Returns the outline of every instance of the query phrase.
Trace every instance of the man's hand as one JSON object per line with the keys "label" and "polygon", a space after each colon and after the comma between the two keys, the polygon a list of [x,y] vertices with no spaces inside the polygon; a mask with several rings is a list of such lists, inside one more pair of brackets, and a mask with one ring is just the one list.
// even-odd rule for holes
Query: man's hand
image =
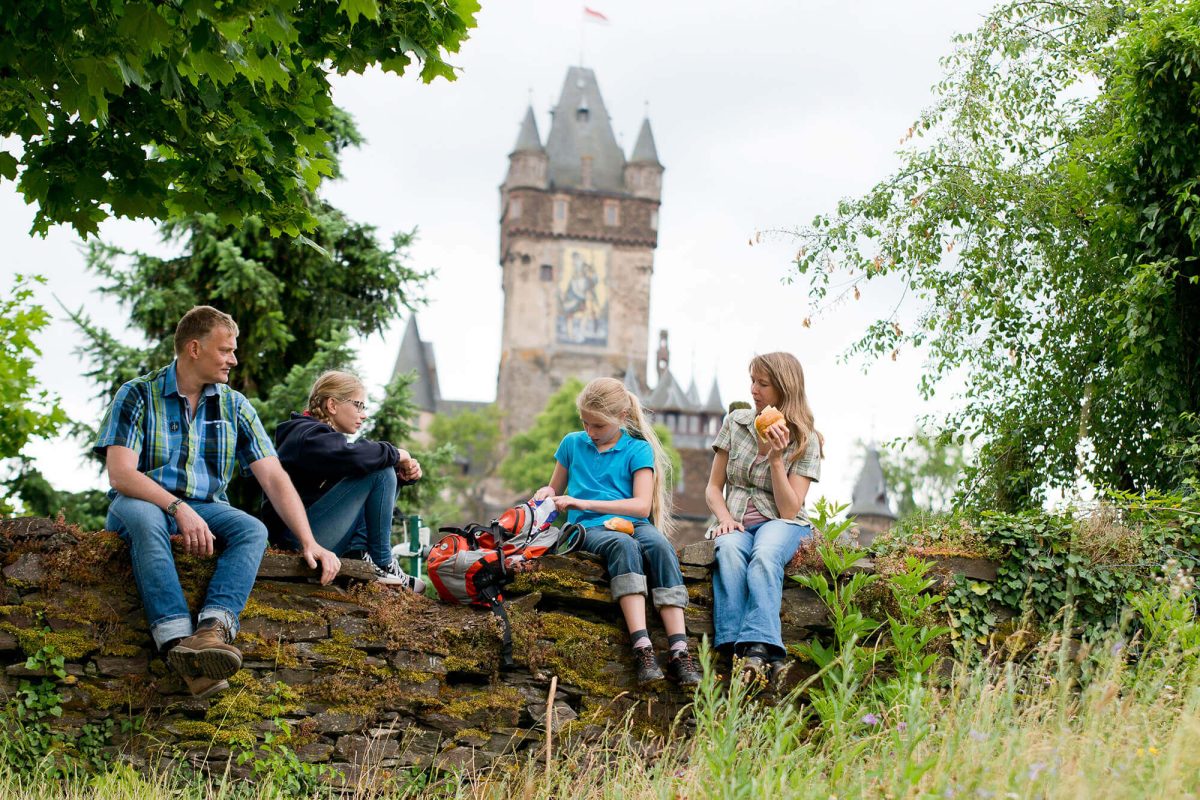
{"label": "man's hand", "polygon": [[314,542],[302,549],[301,553],[310,568],[316,568],[320,565],[321,573],[320,582],[324,585],[329,584],[338,574],[341,564],[340,559],[332,552]]}
{"label": "man's hand", "polygon": [[214,537],[207,524],[194,509],[185,503],[180,503],[176,508],[175,520],[182,540],[184,552],[190,555],[211,556],[214,551]]}

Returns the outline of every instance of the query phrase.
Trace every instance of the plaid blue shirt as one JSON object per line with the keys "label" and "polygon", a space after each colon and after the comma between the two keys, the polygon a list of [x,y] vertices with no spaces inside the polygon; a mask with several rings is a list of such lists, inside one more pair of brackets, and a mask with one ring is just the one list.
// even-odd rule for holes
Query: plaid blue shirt
{"label": "plaid blue shirt", "polygon": [[227,502],[226,487],[235,474],[235,461],[245,475],[254,461],[277,454],[253,407],[245,396],[223,384],[206,384],[196,410],[189,420],[186,398],[179,393],[174,362],[168,366],[128,382],[119,389],[101,424],[94,451],[103,458],[108,445],[124,446],[138,453],[138,469],[178,497],[191,500]]}

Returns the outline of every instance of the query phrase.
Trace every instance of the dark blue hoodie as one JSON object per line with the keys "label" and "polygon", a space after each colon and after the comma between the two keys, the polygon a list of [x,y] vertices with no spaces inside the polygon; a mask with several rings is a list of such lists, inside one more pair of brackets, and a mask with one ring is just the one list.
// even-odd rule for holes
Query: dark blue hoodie
{"label": "dark blue hoodie", "polygon": [[[361,439],[351,442],[346,436],[329,425],[310,416],[293,413],[289,419],[278,426],[275,435],[275,443],[279,459],[292,481],[305,507],[310,507],[342,479],[361,477],[384,468],[395,467],[399,460],[399,450],[392,444]],[[275,542],[287,529],[270,503],[265,501],[261,516]]]}

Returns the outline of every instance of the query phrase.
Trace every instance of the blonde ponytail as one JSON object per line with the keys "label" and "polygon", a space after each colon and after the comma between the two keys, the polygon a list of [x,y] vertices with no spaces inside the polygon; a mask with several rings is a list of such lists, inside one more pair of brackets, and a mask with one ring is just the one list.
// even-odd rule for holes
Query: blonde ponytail
{"label": "blonde ponytail", "polygon": [[672,463],[651,424],[644,413],[638,398],[627,390],[623,383],[613,378],[597,378],[585,386],[576,399],[577,410],[596,414],[607,421],[619,423],[632,436],[646,442],[651,448],[654,465],[654,482],[651,509],[649,518],[664,535],[670,537],[675,527],[670,488],[672,481]]}

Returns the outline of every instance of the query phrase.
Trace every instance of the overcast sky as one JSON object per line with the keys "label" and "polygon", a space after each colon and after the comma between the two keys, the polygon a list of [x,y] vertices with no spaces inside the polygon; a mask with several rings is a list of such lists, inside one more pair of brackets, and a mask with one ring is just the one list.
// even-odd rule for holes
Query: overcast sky
{"label": "overcast sky", "polygon": [[[344,179],[324,189],[328,199],[355,219],[376,225],[381,236],[419,226],[413,266],[437,271],[418,319],[423,336],[434,344],[443,395],[451,399],[494,400],[503,297],[498,262],[498,192],[525,108],[531,101],[543,139],[568,66],[581,63],[594,69],[615,131],[627,157],[647,108],[665,172],[652,290],[649,351],[661,327],[670,331],[672,371],[685,388],[694,376],[705,397],[715,375],[725,401],[748,398],[747,362],[755,353],[788,349],[803,362],[817,426],[826,436],[825,476],[816,493],[847,502],[861,455],[855,440],[886,440],[912,432],[916,417],[952,403],[949,391],[932,406],[920,401],[915,385],[924,361],[920,352],[866,365],[837,358],[870,320],[891,310],[898,298],[885,287],[872,286],[859,301],[818,316],[809,330],[799,324],[809,312],[803,283],[785,284],[794,245],[779,238],[748,246],[756,231],[801,225],[843,197],[861,193],[895,167],[898,141],[929,100],[953,35],[974,29],[992,4],[971,0],[749,2],[741,4],[655,0],[590,0],[589,6],[609,17],[609,25],[582,25],[582,5],[558,0],[485,0],[478,27],[453,62],[462,69],[457,82],[423,85],[415,78],[374,73],[335,80],[335,101],[352,113],[368,143],[343,158]],[[50,280],[42,299],[53,306],[57,321],[42,341],[41,380],[62,395],[68,414],[95,423],[103,410],[72,351],[78,340],[51,295],[116,330],[124,325],[123,312],[95,292],[99,281],[85,272],[78,237],[61,227],[44,240],[28,238],[32,213],[9,182],[0,183],[0,223],[5,293],[14,273],[41,273]],[[78,457],[79,445],[58,442],[29,448],[60,488],[100,486],[99,478]],[[386,335],[360,343],[360,368],[376,393],[389,376],[405,321],[399,320]],[[101,227],[102,238],[122,247],[156,248],[156,234],[150,224],[115,221]]]}

